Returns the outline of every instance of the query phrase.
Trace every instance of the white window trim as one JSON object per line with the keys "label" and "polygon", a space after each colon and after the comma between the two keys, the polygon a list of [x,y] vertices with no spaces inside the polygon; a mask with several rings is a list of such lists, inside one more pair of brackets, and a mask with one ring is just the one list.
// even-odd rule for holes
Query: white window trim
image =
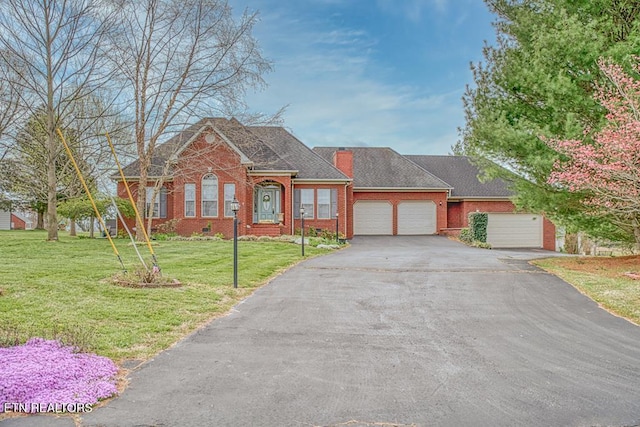
{"label": "white window trim", "polygon": [[[201,216],[204,218],[215,218],[219,216],[219,197],[218,193],[219,189],[219,182],[217,176],[213,174],[208,174],[203,176],[201,182]],[[205,199],[204,189],[205,190],[204,182],[211,177],[215,178],[215,190],[214,194],[216,199]],[[214,215],[205,215],[206,210],[205,209],[205,202],[215,202],[215,211]]]}
{"label": "white window trim", "polygon": [[[196,201],[197,203],[196,191],[197,187],[195,183],[185,183],[184,186],[185,186],[184,209],[184,214],[185,218],[193,218],[197,217],[196,206],[197,206]],[[187,186],[192,186],[193,188],[193,199],[191,200],[187,200]],[[193,215],[187,215],[187,202],[189,202],[193,203]]]}

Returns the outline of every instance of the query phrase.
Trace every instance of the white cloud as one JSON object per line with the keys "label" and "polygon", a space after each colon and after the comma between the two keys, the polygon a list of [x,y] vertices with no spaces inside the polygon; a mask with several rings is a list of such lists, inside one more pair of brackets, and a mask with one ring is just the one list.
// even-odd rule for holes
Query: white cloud
{"label": "white cloud", "polygon": [[[462,124],[461,101],[462,90],[442,90],[426,87],[415,87],[385,77],[392,74],[370,54],[377,46],[377,40],[361,28],[335,28],[322,26],[272,9],[263,15],[257,34],[266,55],[275,61],[275,72],[264,76],[270,86],[266,91],[249,97],[249,105],[257,111],[272,112],[287,104],[289,108],[285,114],[285,123],[303,142],[312,147],[324,145],[341,146],[358,145],[389,146],[404,154],[446,154],[457,139],[457,127]],[[447,5],[444,0],[413,0],[408,2],[402,13],[420,15],[427,6],[438,9]],[[380,4],[392,2],[379,0]]]}
{"label": "white cloud", "polygon": [[414,23],[421,22],[425,14],[435,12],[439,14],[443,14],[447,12],[449,3],[450,0],[405,0],[401,1],[395,0],[377,0],[377,4],[380,9],[387,13],[401,16],[405,19]]}

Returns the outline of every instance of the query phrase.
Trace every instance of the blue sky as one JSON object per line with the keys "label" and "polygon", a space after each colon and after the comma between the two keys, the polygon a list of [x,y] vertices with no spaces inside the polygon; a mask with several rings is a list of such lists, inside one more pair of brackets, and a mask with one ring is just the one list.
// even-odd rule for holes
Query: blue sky
{"label": "blue sky", "polygon": [[403,154],[447,154],[458,139],[458,127],[465,125],[461,98],[467,84],[473,84],[469,63],[480,61],[484,41],[494,42],[493,19],[482,0],[229,0],[236,13],[246,9],[260,12],[260,21],[254,31],[265,56],[274,62],[274,71],[264,76],[269,86],[262,92],[248,94],[248,103],[253,111],[272,112],[288,104],[284,125],[308,146],[388,146]]}

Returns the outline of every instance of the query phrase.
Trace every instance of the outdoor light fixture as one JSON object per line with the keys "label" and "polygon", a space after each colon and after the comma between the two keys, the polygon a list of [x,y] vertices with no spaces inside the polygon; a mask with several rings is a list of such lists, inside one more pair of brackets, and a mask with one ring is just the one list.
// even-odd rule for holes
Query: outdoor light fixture
{"label": "outdoor light fixture", "polygon": [[305,228],[304,223],[304,217],[305,211],[304,207],[300,207],[301,225],[301,233],[302,239],[301,243],[302,257],[306,256],[305,255],[305,251],[304,232]]}
{"label": "outdoor light fixture", "polygon": [[233,251],[233,274],[234,288],[238,288],[238,257],[237,252],[238,224],[237,213],[240,208],[240,204],[234,194],[234,198],[231,202],[231,209],[234,214],[234,221],[233,232],[234,236]]}
{"label": "outdoor light fixture", "polygon": [[240,208],[240,204],[238,200],[234,197],[232,201],[230,202],[231,206],[231,210],[235,213],[233,214],[236,215]]}

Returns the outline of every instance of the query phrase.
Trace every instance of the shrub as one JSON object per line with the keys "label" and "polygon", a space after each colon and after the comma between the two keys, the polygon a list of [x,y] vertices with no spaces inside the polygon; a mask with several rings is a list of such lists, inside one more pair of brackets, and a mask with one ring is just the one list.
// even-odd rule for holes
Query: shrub
{"label": "shrub", "polygon": [[158,225],[157,228],[158,232],[161,233],[167,234],[174,233],[177,231],[177,225],[180,220],[179,218],[175,218]]}
{"label": "shrub", "polygon": [[153,238],[158,241],[165,241],[170,240],[178,235],[176,234],[178,233],[156,233],[158,234],[154,234]]}
{"label": "shrub", "polygon": [[460,232],[460,237],[459,235],[460,240],[466,243],[471,243],[473,240],[471,232],[472,231],[468,228],[462,228]]}
{"label": "shrub", "polygon": [[469,226],[471,234],[473,240],[481,242],[486,242],[487,236],[488,214],[479,212],[470,212],[468,218],[469,222]]}
{"label": "shrub", "polygon": [[258,239],[258,237],[254,235],[242,235],[244,236],[239,236],[238,239],[240,241],[257,241]]}
{"label": "shrub", "polygon": [[491,244],[484,242],[477,241],[473,241],[472,246],[485,249],[490,249],[492,248]]}
{"label": "shrub", "polygon": [[459,239],[464,243],[470,246],[487,249],[491,249],[491,244],[477,240],[473,238],[472,232],[470,228],[462,228],[460,234]]}

